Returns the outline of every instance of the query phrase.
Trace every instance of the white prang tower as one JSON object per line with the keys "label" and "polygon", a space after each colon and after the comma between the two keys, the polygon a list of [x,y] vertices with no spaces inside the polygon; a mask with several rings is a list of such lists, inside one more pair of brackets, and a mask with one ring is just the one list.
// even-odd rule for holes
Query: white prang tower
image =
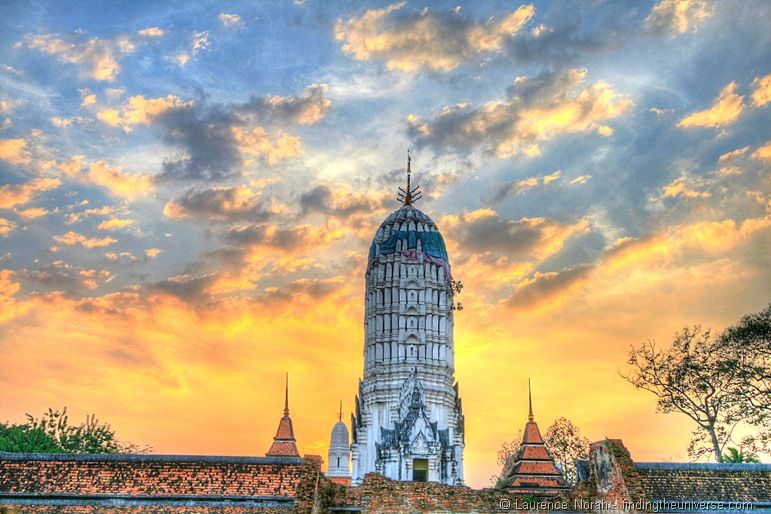
{"label": "white prang tower", "polygon": [[394,480],[429,481],[457,485],[463,484],[464,419],[457,384],[454,380],[453,304],[453,286],[448,256],[442,236],[431,218],[412,205],[421,197],[419,187],[410,185],[411,165],[408,152],[407,189],[399,188],[398,198],[403,205],[387,217],[377,231],[370,248],[366,273],[364,375],[360,383],[351,424],[352,485],[360,484],[366,473],[376,472]]}

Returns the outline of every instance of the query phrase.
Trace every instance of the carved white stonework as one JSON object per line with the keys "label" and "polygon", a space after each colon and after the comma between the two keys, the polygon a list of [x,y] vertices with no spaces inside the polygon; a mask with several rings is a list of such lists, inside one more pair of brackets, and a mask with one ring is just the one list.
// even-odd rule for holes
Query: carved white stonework
{"label": "carved white stonework", "polygon": [[462,407],[454,377],[453,298],[450,267],[443,239],[432,219],[411,205],[405,205],[387,217],[376,233],[370,252],[366,274],[364,360],[364,376],[360,382],[351,429],[352,484],[359,484],[366,473],[375,471],[395,480],[413,480],[413,466],[424,466],[428,460],[428,480],[451,484],[463,484],[463,454],[464,440]]}

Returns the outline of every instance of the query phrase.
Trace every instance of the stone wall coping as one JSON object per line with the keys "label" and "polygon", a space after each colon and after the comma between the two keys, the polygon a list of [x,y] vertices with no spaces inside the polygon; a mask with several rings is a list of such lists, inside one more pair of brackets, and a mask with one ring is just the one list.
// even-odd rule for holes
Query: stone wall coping
{"label": "stone wall coping", "polygon": [[22,453],[0,452],[0,461],[48,461],[71,462],[135,462],[139,463],[150,462],[176,462],[224,464],[246,464],[269,465],[277,464],[286,465],[303,465],[307,461],[298,457],[260,457],[238,456],[188,455],[138,454],[62,454],[40,453]]}
{"label": "stone wall coping", "polygon": [[738,464],[732,463],[682,463],[660,462],[634,462],[635,467],[639,469],[650,470],[666,470],[721,471],[766,471],[771,472],[771,464],[747,463],[742,463]]}

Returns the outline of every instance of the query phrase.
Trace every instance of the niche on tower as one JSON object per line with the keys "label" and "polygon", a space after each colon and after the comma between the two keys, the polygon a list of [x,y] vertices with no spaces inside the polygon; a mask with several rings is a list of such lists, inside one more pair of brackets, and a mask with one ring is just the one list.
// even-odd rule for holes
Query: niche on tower
{"label": "niche on tower", "polygon": [[423,267],[418,263],[403,264],[403,272],[400,281],[400,321],[399,354],[400,359],[409,362],[426,361],[425,336],[425,280],[422,273]]}

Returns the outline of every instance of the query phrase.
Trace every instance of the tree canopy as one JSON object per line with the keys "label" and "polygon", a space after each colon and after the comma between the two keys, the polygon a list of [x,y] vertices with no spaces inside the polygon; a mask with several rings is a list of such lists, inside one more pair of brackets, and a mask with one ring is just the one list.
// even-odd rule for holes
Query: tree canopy
{"label": "tree canopy", "polygon": [[26,413],[27,423],[16,425],[0,422],[0,451],[36,453],[144,453],[152,450],[148,447],[141,447],[133,443],[119,441],[110,425],[99,421],[93,413],[78,425],[70,424],[66,407],[60,411],[49,408],[39,419]]}
{"label": "tree canopy", "polygon": [[559,466],[566,481],[573,486],[578,480],[578,474],[575,461],[581,459],[588,459],[589,440],[581,434],[580,429],[565,417],[559,417],[552,425],[548,427],[543,437],[547,448],[555,462]]}
{"label": "tree canopy", "polygon": [[739,427],[747,434],[739,443],[739,454],[745,447],[749,453],[768,452],[771,439],[771,305],[759,313],[747,315],[738,323],[717,334],[700,326],[686,327],[676,334],[669,348],[660,348],[653,340],[631,349],[628,362],[630,370],[623,376],[636,387],[654,393],[658,398],[658,410],[662,412],[680,412],[691,418],[697,426],[688,449],[689,456],[696,459],[710,454],[717,463],[723,461],[723,452],[729,443],[736,443],[734,435]]}

